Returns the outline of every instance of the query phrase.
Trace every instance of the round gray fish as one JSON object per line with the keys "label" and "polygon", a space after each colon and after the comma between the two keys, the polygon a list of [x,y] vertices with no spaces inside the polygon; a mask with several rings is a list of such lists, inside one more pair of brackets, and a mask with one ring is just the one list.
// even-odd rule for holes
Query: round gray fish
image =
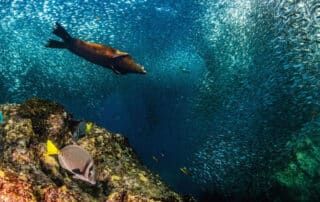
{"label": "round gray fish", "polygon": [[58,159],[61,166],[62,167],[67,170],[74,174],[74,178],[78,179],[94,184],[96,183],[95,178],[94,164],[92,156],[85,150],[79,146],[77,145],[69,145],[60,150],[60,151],[58,155]]}

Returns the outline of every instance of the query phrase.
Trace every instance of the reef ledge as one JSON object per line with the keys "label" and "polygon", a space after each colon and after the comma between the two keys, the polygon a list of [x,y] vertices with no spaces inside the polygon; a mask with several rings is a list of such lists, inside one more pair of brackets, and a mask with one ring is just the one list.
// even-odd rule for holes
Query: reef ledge
{"label": "reef ledge", "polygon": [[[194,201],[191,199],[180,195],[172,190],[161,180],[159,176],[153,173],[144,166],[129,144],[127,138],[119,134],[114,134],[94,124],[89,132],[83,137],[75,142],[72,139],[72,131],[69,124],[72,120],[72,115],[59,104],[36,98],[32,98],[21,104],[6,104],[0,105],[0,109],[4,118],[4,122],[0,124],[0,153],[1,157],[0,168],[0,201],[45,201],[49,202],[70,201],[138,202],[151,201]],[[60,166],[56,157],[46,155],[46,142],[49,138],[60,148],[67,145],[76,143],[89,152],[94,160],[97,184],[93,185],[73,178],[71,174]]]}

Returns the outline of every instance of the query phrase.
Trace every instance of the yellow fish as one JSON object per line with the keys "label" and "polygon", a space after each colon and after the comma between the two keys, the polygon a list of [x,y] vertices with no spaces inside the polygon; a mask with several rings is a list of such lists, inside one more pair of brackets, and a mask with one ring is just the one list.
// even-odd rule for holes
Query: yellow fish
{"label": "yellow fish", "polygon": [[86,125],[86,129],[85,130],[86,134],[87,134],[91,131],[92,127],[93,124],[90,122],[89,121]]}
{"label": "yellow fish", "polygon": [[185,167],[181,167],[180,170],[180,171],[186,175],[190,175],[190,171]]}
{"label": "yellow fish", "polygon": [[51,140],[47,140],[47,153],[46,151],[45,155],[57,155],[59,154],[59,150],[58,149],[53,143]]}

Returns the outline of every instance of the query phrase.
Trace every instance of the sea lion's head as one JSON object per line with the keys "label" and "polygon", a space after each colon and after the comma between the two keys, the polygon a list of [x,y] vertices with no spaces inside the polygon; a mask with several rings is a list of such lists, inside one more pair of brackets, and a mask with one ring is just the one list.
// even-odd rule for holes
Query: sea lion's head
{"label": "sea lion's head", "polygon": [[147,74],[145,68],[141,65],[136,63],[133,58],[129,55],[125,55],[127,56],[120,57],[116,59],[115,64],[114,66],[116,70],[122,74],[133,73]]}

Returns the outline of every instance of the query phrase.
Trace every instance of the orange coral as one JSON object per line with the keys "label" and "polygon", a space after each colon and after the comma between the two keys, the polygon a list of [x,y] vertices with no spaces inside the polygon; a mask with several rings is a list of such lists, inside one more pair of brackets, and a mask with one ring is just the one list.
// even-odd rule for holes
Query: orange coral
{"label": "orange coral", "polygon": [[54,187],[46,188],[44,191],[44,197],[46,202],[66,202],[64,201],[72,202],[76,202],[77,200],[73,192],[69,190],[64,186],[60,186],[62,187]]}
{"label": "orange coral", "polygon": [[18,176],[13,173],[9,172],[0,171],[0,201],[11,202],[32,202],[36,201],[36,199],[34,195],[33,196],[32,184],[31,184],[25,181],[28,179],[21,177],[19,178]]}

